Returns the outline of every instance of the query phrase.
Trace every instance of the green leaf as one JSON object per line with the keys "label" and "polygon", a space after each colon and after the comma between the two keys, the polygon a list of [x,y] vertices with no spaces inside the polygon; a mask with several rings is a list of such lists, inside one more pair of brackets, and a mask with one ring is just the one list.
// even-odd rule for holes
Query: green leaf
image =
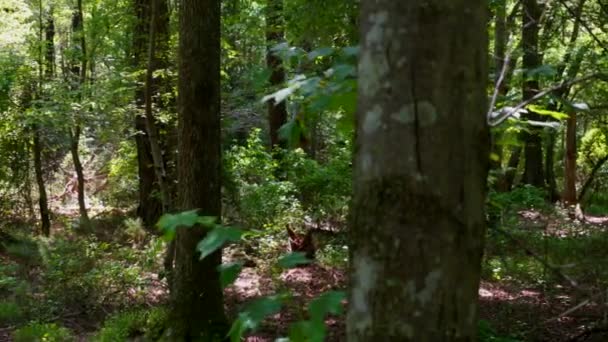
{"label": "green leaf", "polygon": [[234,242],[239,241],[243,233],[242,230],[236,228],[230,227],[218,226],[210,231],[204,239],[198,243],[197,248],[196,248],[201,254],[200,258],[201,260],[218,250],[228,242]]}
{"label": "green leaf", "polygon": [[279,312],[282,306],[283,301],[283,297],[279,296],[271,296],[257,299],[247,305],[233,324],[228,334],[233,342],[241,341],[244,333],[248,330],[255,330],[264,319]]}
{"label": "green leaf", "polygon": [[562,120],[566,119],[570,116],[569,115],[565,113],[543,109],[542,107],[534,105],[528,105],[526,108],[529,110],[534,112],[540,115],[543,115],[552,117],[558,120]]}
{"label": "green leaf", "polygon": [[220,280],[222,288],[226,288],[227,286],[231,285],[235,282],[239,275],[242,269],[243,263],[241,262],[234,262],[236,263],[225,264],[219,265],[218,269],[220,273]]}
{"label": "green leaf", "polygon": [[164,214],[157,223],[157,227],[163,232],[165,240],[170,241],[174,238],[176,233],[176,229],[181,226],[191,227],[198,223],[199,223],[199,216],[197,213],[198,210],[192,210],[190,211],[186,211],[176,214]]}
{"label": "green leaf", "polygon": [[288,146],[295,147],[303,134],[303,130],[301,124],[296,120],[291,120],[283,125],[278,131],[279,138],[288,142]]}
{"label": "green leaf", "polygon": [[325,315],[330,314],[338,315],[342,313],[342,303],[346,298],[346,294],[342,291],[329,291],[321,295],[313,300],[309,305],[309,310],[310,316],[313,321],[315,320],[324,321]]}
{"label": "green leaf", "polygon": [[360,50],[358,45],[356,46],[349,46],[342,49],[342,54],[347,57],[354,57],[358,56]]}
{"label": "green leaf", "polygon": [[282,257],[278,260],[278,265],[283,268],[292,268],[301,265],[308,264],[312,261],[310,259],[306,258],[304,253],[300,252],[294,252]]}
{"label": "green leaf", "polygon": [[554,77],[557,73],[557,71],[553,66],[549,65],[542,65],[538,67],[537,68],[529,69],[526,75],[528,79],[530,78],[534,78],[538,76],[550,77]]}
{"label": "green leaf", "polygon": [[320,57],[325,57],[330,55],[333,54],[334,50],[332,47],[323,47],[316,49],[308,53],[308,59],[313,60]]}

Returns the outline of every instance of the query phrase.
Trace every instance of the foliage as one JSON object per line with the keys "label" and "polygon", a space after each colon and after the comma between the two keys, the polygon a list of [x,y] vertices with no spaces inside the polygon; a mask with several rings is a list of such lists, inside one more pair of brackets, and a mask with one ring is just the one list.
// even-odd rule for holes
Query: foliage
{"label": "foliage", "polygon": [[114,315],[105,321],[103,326],[99,332],[95,335],[92,341],[99,342],[104,342],[123,341],[142,336],[149,341],[156,341],[160,339],[165,331],[168,318],[168,311],[164,308],[156,308],[148,310],[139,310],[124,312]]}
{"label": "foliage", "polygon": [[34,341],[47,342],[65,342],[76,341],[69,330],[54,324],[31,323],[26,326],[20,328],[14,331],[13,337],[15,342],[30,342]]}
{"label": "foliage", "polygon": [[58,240],[47,246],[44,255],[44,271],[42,275],[44,291],[48,301],[58,306],[50,308],[54,310],[72,307],[79,307],[86,310],[96,310],[103,306],[115,306],[124,303],[123,299],[128,296],[128,291],[133,290],[137,293],[142,281],[140,277],[143,265],[138,263],[140,258],[134,250],[122,248],[118,244],[99,241],[93,238],[72,241],[64,240]]}
{"label": "foliage", "polygon": [[519,340],[508,337],[503,337],[498,335],[489,322],[485,320],[480,320],[478,323],[478,327],[479,333],[478,337],[480,342],[518,342]]}

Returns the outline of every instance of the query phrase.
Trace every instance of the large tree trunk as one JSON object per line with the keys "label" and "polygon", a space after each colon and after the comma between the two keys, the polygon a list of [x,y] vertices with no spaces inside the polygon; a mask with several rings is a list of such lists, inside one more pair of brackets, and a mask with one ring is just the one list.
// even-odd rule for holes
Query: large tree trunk
{"label": "large tree trunk", "polygon": [[[284,39],[283,6],[283,0],[267,0],[266,13],[266,34],[267,50],[266,55],[267,67],[271,70],[270,85],[274,89],[284,84],[285,80],[285,71],[283,65],[282,59],[270,50]],[[280,141],[278,131],[287,121],[287,110],[285,101],[277,103],[272,99],[268,101],[268,113],[269,127],[271,147],[286,147],[285,143]]]}
{"label": "large tree trunk", "polygon": [[[540,66],[541,60],[538,49],[539,33],[539,23],[542,13],[542,9],[537,0],[523,0],[522,21],[522,27],[523,67],[525,71],[525,78],[523,84],[523,101],[528,100],[537,94],[539,90],[539,84],[537,76],[528,78],[528,72]],[[528,184],[544,188],[545,182],[543,168],[542,129],[538,127],[530,126],[523,134],[525,145],[524,151],[525,161],[523,181]],[[531,112],[526,116],[530,120],[534,120],[539,121],[543,119],[541,115]]]}
{"label": "large tree trunk", "polygon": [[485,116],[486,108],[487,57],[486,2],[481,0],[419,1],[364,0],[361,4],[361,42],[353,205],[351,209],[350,236],[351,285],[347,323],[347,341],[473,341],[477,335],[477,302],[485,229],[484,205],[488,167],[489,135]]}
{"label": "large tree trunk", "polygon": [[[179,119],[178,193],[178,210],[199,209],[200,215],[221,217],[221,185],[220,96],[220,0],[182,0],[180,4],[179,72],[178,95]],[[201,340],[205,341],[222,340],[226,335],[228,327],[223,305],[223,292],[220,285],[217,267],[221,264],[221,250],[202,260],[196,249],[198,242],[206,236],[206,230],[201,226],[186,229],[181,227],[177,233],[176,258],[172,299],[172,317],[173,339],[177,341]]]}

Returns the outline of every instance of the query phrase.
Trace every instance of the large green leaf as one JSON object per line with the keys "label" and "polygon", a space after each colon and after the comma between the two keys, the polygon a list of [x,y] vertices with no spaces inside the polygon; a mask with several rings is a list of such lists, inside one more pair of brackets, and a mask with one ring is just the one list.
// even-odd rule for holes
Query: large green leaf
{"label": "large green leaf", "polygon": [[201,253],[200,259],[203,259],[216,251],[229,242],[235,242],[240,240],[243,233],[244,232],[240,229],[232,227],[217,226],[209,232],[203,240],[199,242],[196,249]]}
{"label": "large green leaf", "polygon": [[305,254],[301,252],[294,252],[282,257],[278,260],[278,265],[283,268],[292,268],[297,266],[311,263],[310,259],[306,258]]}
{"label": "large green leaf", "polygon": [[235,282],[239,275],[242,269],[243,263],[241,262],[234,262],[236,263],[225,264],[219,265],[218,269],[220,273],[220,280],[222,288],[226,288],[227,286],[231,285]]}
{"label": "large green leaf", "polygon": [[164,239],[168,241],[172,240],[175,236],[176,230],[179,226],[191,227],[199,222],[199,216],[197,212],[199,210],[192,210],[174,214],[164,214],[157,223],[157,227],[163,232]]}
{"label": "large green leaf", "polygon": [[528,105],[526,108],[540,115],[549,116],[557,120],[563,120],[568,119],[569,115],[565,113],[554,111],[545,109],[539,106],[533,105]]}
{"label": "large green leaf", "polygon": [[233,324],[228,334],[233,342],[241,341],[244,333],[248,330],[255,330],[264,319],[279,312],[283,304],[284,298],[283,296],[274,295],[276,296],[265,297],[257,299],[247,305]]}

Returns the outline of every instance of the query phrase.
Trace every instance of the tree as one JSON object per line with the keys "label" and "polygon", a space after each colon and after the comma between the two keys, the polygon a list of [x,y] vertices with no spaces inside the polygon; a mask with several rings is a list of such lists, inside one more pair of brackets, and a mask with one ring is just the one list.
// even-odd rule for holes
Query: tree
{"label": "tree", "polygon": [[[139,198],[138,215],[142,220],[146,228],[152,229],[160,217],[163,211],[163,195],[169,201],[169,189],[162,189],[156,170],[166,174],[166,160],[163,160],[162,149],[163,142],[160,136],[156,121],[152,116],[151,126],[148,128],[148,102],[150,106],[150,115],[153,103],[155,108],[164,108],[159,95],[163,82],[153,75],[157,70],[165,68],[168,63],[167,56],[169,33],[169,22],[168,5],[166,0],[135,0],[133,4],[136,16],[133,39],[134,65],[136,69],[146,69],[146,76],[142,83],[147,85],[136,88],[136,105],[144,114],[135,116],[135,128],[138,132],[135,137],[137,147],[139,186]],[[153,142],[158,145],[155,162]],[[149,99],[145,92],[150,90]],[[157,193],[161,193],[161,198],[158,198]],[[151,79],[147,79],[150,72]]]}
{"label": "tree", "polygon": [[[538,76],[533,75],[533,70],[539,67],[542,62],[539,52],[539,24],[543,10],[543,8],[538,2],[538,0],[524,0],[522,12],[522,41],[523,53],[522,66],[525,71],[522,93],[523,93],[523,102],[535,96],[539,90],[539,85]],[[524,133],[525,149],[524,148],[525,161],[523,181],[528,184],[543,188],[545,185],[545,176],[543,172],[543,165],[542,132],[541,128],[532,126]],[[538,113],[531,112],[526,116],[531,120],[541,120],[542,118]]]}
{"label": "tree", "polygon": [[[87,62],[86,51],[86,42],[84,30],[84,20],[82,4],[82,0],[77,0],[72,16],[72,35],[73,33],[72,49],[76,57],[72,62],[71,68],[73,89],[79,93],[78,98],[82,100],[83,87],[86,79]],[[83,166],[80,159],[79,152],[79,142],[82,131],[82,116],[80,112],[75,114],[73,127],[70,128],[69,136],[70,138],[70,149],[77,179],[77,193],[80,217],[82,227],[89,228],[90,224],[85,201],[85,180]]]}
{"label": "tree", "polygon": [[[182,0],[180,4],[180,15],[178,106],[179,110],[178,137],[178,210],[199,209],[200,215],[220,217],[221,212],[221,180],[220,176],[221,160],[220,121],[220,0]],[[195,249],[199,241],[206,236],[205,228],[199,227],[178,229],[176,240],[176,257],[172,298],[173,302],[172,315],[173,339],[178,340],[195,340],[211,341],[218,336],[222,338],[227,334],[227,322],[223,306],[223,294],[220,284],[217,268],[221,262],[221,250],[201,261]]]}
{"label": "tree", "polygon": [[[266,11],[266,38],[267,44],[266,61],[271,73],[270,78],[270,85],[274,87],[281,86],[285,81],[285,71],[283,65],[282,59],[272,51],[273,47],[284,39],[283,6],[283,0],[267,0]],[[287,110],[285,100],[277,103],[274,99],[268,100],[268,114],[270,137],[271,147],[280,146],[279,134],[279,130],[287,121]]]}
{"label": "tree", "polygon": [[486,1],[456,0],[450,2],[366,0],[361,2],[361,41],[353,205],[351,209],[350,234],[351,285],[347,326],[348,341],[430,341],[475,340],[477,332],[477,301],[485,228],[484,204],[489,163],[489,132],[486,124],[487,34]]}

